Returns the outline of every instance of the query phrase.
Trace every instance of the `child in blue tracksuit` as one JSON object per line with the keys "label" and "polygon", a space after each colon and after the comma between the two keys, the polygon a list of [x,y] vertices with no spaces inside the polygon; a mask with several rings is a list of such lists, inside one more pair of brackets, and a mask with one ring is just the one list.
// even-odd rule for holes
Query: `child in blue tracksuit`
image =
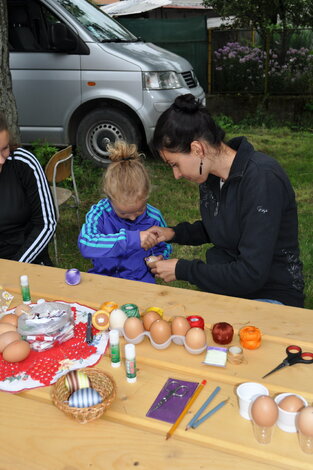
{"label": "child in blue tracksuit", "polygon": [[78,247],[83,257],[92,259],[93,267],[88,272],[139,281],[154,283],[155,279],[147,265],[146,259],[152,255],[157,256],[159,260],[168,258],[172,251],[171,245],[164,242],[157,244],[156,234],[148,233],[147,229],[156,225],[166,228],[166,224],[159,210],[147,203],[150,190],[150,181],[146,170],[141,161],[135,145],[130,145],[118,139],[115,144],[108,148],[111,162],[103,178],[103,189],[107,197],[92,206],[86,216],[86,220],[78,237]]}

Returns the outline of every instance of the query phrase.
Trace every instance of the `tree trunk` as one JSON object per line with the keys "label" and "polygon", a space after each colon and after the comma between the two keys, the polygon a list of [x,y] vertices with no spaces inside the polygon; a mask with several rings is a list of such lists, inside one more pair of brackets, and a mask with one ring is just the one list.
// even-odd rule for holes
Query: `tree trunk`
{"label": "tree trunk", "polygon": [[14,143],[19,143],[19,139],[20,135],[18,125],[18,118],[16,104],[12,89],[12,84],[11,75],[9,67],[8,33],[7,4],[7,0],[0,0],[0,58],[0,111],[5,114],[12,136]]}

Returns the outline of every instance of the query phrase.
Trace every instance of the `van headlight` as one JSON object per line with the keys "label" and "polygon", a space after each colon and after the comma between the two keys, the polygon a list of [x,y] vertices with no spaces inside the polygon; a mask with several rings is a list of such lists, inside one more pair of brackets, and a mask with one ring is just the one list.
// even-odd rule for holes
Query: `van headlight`
{"label": "van headlight", "polygon": [[185,85],[180,75],[173,71],[165,71],[163,72],[143,72],[143,84],[144,88],[149,90],[154,89],[175,89],[184,87]]}

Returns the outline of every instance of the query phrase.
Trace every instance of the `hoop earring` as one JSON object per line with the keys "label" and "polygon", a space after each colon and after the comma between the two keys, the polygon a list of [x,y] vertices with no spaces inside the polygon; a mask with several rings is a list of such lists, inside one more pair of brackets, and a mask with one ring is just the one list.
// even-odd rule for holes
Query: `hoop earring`
{"label": "hoop earring", "polygon": [[203,161],[202,160],[200,161],[199,174],[202,175],[202,171]]}

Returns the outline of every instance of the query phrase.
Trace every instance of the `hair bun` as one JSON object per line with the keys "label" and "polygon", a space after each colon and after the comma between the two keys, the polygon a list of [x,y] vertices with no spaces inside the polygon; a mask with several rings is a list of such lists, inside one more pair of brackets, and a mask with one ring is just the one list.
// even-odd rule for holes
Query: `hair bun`
{"label": "hair bun", "polygon": [[180,112],[184,112],[189,114],[193,114],[197,112],[201,107],[200,101],[196,99],[193,94],[188,93],[190,94],[181,95],[176,98],[173,105],[174,110]]}

